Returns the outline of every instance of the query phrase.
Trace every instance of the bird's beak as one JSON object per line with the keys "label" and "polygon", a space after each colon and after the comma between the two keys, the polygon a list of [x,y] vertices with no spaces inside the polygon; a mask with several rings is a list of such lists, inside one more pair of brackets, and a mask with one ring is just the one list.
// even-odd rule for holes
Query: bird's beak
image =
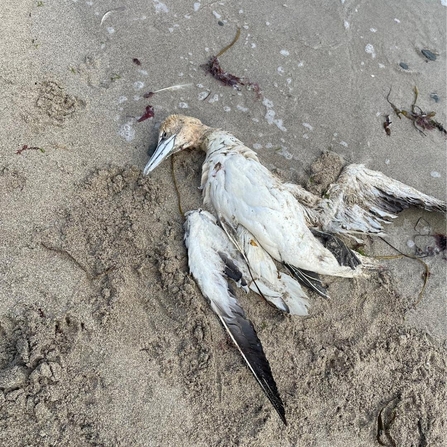
{"label": "bird's beak", "polygon": [[146,165],[143,171],[143,175],[147,175],[166,159],[174,152],[175,143],[175,139],[176,135],[175,134],[167,139],[161,140],[158,145],[150,159]]}

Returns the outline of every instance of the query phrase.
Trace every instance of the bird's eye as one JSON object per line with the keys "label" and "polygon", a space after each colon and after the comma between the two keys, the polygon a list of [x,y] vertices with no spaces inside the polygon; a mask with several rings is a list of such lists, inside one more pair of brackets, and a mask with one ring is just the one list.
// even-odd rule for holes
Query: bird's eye
{"label": "bird's eye", "polygon": [[161,134],[160,139],[161,140],[163,140],[167,138],[167,134],[165,131]]}

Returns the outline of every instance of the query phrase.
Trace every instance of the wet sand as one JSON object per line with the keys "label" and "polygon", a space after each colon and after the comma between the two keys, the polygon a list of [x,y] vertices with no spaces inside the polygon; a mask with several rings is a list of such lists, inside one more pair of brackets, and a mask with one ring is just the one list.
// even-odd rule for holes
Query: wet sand
{"label": "wet sand", "polygon": [[[390,99],[396,106],[410,111],[415,84],[419,91],[418,105],[446,125],[446,7],[440,2],[303,2],[272,7],[269,2],[223,2],[99,1],[31,2],[23,0],[2,7],[0,84],[2,92],[0,137],[2,143],[0,265],[0,444],[11,446],[218,446],[360,446],[395,445],[442,446],[446,441],[446,251],[424,259],[431,273],[421,298],[424,266],[410,258],[382,260],[382,267],[366,279],[348,280],[325,277],[332,298],[327,301],[312,294],[312,310],[307,319],[283,315],[252,294],[239,296],[257,330],[285,405],[288,427],[283,426],[188,273],[179,202],[169,161],[159,167],[149,179],[140,174],[156,142],[158,125],[172,112],[198,117],[207,125],[226,129],[257,151],[263,163],[283,178],[322,192],[339,167],[337,159],[367,165],[435,197],[446,198],[446,140],[437,129],[421,135],[408,119],[397,117],[385,98],[392,86]],[[446,233],[444,216],[408,209],[390,226],[387,241],[407,254],[415,254],[413,242],[425,249],[427,234]],[[193,151],[175,156],[174,169],[183,211],[200,207],[200,170],[204,155]],[[261,85],[262,98],[244,88],[238,91],[220,84],[200,67],[232,40],[238,27],[242,28],[239,41],[219,59],[224,69]],[[361,251],[372,256],[397,254],[380,239],[365,238]],[[182,90],[161,92],[145,100],[144,93],[179,84],[193,84]],[[137,123],[149,103],[154,106],[155,118]],[[386,114],[392,120],[390,137],[383,127]],[[432,62],[420,52],[424,48],[437,56]],[[327,150],[337,156],[314,162]]]}

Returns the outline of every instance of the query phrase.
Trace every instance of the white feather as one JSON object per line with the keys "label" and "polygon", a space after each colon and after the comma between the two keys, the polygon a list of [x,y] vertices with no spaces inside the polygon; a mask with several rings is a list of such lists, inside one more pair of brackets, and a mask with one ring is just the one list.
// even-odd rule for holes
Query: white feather
{"label": "white feather", "polygon": [[334,256],[310,232],[300,204],[293,195],[269,170],[259,163],[255,153],[246,147],[232,135],[222,131],[213,131],[206,141],[207,154],[202,170],[202,185],[205,204],[221,215],[235,227],[239,224],[249,231],[259,243],[275,260],[293,265],[298,268],[312,271],[322,274],[351,277],[357,273],[348,267],[340,266]]}
{"label": "white feather", "polygon": [[278,308],[287,311],[291,314],[298,315],[307,315],[309,305],[308,298],[298,282],[287,274],[283,272],[279,272],[273,260],[270,256],[260,245],[253,236],[244,227],[240,226],[237,229],[237,237],[246,257],[250,268],[250,272],[245,273],[250,289],[257,293],[259,287],[264,297]]}

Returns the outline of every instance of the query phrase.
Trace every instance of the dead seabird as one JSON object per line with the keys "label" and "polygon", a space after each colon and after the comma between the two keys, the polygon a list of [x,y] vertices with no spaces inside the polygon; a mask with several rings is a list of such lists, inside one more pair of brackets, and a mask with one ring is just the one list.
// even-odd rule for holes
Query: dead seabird
{"label": "dead seabird", "polygon": [[[171,114],[160,127],[158,146],[143,171],[146,176],[173,153],[192,147],[203,149],[207,155],[203,164],[201,185],[204,204],[216,217],[202,211],[194,211],[187,215],[185,240],[188,250],[190,270],[204,294],[230,334],[248,365],[284,422],[284,410],[266,359],[254,330],[228,286],[227,278],[252,280],[253,289],[262,295],[260,283],[270,284],[263,271],[277,272],[273,259],[285,265],[295,277],[325,296],[324,288],[320,286],[318,274],[351,277],[361,274],[362,266],[359,257],[354,255],[333,233],[342,233],[353,237],[357,234],[384,235],[383,225],[391,222],[399,212],[411,206],[417,206],[430,211],[446,212],[446,203],[375,171],[369,170],[362,165],[349,165],[344,169],[336,183],[331,185],[324,198],[317,197],[298,185],[284,183],[259,162],[256,153],[228,132],[208,127],[195,118]],[[307,301],[298,284],[289,275],[277,274],[290,282],[289,289],[295,291],[290,302],[306,311]],[[279,295],[279,300],[269,300],[282,310],[289,311],[279,281],[267,288]],[[257,370],[253,368],[253,360],[261,366]],[[242,275],[243,268],[248,268],[248,274]],[[257,350],[250,347],[254,339]]]}
{"label": "dead seabird", "polygon": [[348,165],[341,174],[337,182],[331,186],[323,198],[317,197],[298,185],[283,182],[259,162],[257,154],[228,132],[206,126],[198,119],[179,115],[171,115],[163,123],[160,129],[158,146],[144,169],[144,175],[148,174],[173,153],[192,147],[200,148],[205,151],[206,157],[203,164],[201,185],[205,207],[212,211],[222,225],[234,232],[241,226],[250,232],[256,242],[276,261],[306,271],[332,276],[353,277],[361,270],[361,263],[348,259],[345,266],[324,244],[330,234],[339,233],[354,236],[359,233],[378,235],[384,235],[383,225],[390,222],[400,211],[411,206],[417,206],[430,211],[446,212],[446,203],[416,190],[379,172],[370,170],[359,164]]}

